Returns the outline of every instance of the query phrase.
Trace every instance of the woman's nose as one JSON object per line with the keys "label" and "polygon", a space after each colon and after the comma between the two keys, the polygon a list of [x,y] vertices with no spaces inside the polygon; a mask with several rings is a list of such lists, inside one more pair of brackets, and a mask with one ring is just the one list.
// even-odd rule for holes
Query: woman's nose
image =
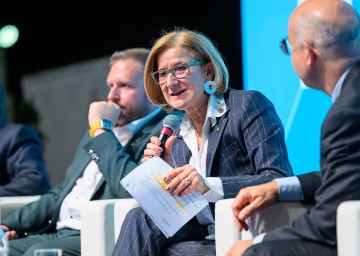
{"label": "woman's nose", "polygon": [[178,79],[170,72],[167,77],[167,80],[166,85],[169,87],[173,85],[178,82]]}

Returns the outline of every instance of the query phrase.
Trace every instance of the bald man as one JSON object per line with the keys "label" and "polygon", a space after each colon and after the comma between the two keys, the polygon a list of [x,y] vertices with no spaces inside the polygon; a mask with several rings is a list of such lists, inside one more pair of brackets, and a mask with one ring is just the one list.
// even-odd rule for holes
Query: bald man
{"label": "bald man", "polygon": [[309,173],[295,177],[281,178],[266,184],[246,188],[241,190],[235,199],[232,206],[235,222],[239,230],[249,229],[245,221],[254,211],[265,207],[277,201],[301,201],[315,204],[311,210],[298,218],[289,225],[281,227],[256,237],[252,240],[239,241],[232,246],[227,255],[261,256],[282,255],[337,255],[336,218],[336,209],[342,201],[360,200],[360,32],[359,17],[352,6],[341,0],[307,0],[297,7],[290,17],[288,32],[288,38],[282,41],[282,50],[286,53],[291,55],[293,67],[298,75],[309,87],[320,90],[331,96],[334,104],[329,111],[322,125],[321,138],[321,171]]}

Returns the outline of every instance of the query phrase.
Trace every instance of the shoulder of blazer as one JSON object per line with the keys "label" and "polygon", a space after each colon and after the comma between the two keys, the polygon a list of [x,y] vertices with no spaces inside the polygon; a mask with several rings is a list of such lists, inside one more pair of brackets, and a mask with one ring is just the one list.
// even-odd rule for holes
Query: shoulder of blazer
{"label": "shoulder of blazer", "polygon": [[359,62],[352,67],[350,71],[347,75],[343,83],[340,94],[332,106],[328,114],[332,114],[334,110],[337,110],[343,108],[350,108],[359,109],[360,107],[359,101],[360,99],[360,87],[358,86],[360,82],[360,62]]}
{"label": "shoulder of blazer", "polygon": [[0,129],[0,143],[4,145],[5,144],[10,143],[14,145],[15,145],[17,141],[17,144],[21,143],[25,140],[29,141],[30,140],[34,142],[41,143],[40,138],[35,129],[30,126],[20,124],[12,123],[8,123]]}

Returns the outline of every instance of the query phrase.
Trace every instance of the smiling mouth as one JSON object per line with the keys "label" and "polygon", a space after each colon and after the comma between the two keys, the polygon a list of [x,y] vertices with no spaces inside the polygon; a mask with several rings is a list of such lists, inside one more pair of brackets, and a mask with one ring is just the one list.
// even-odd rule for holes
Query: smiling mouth
{"label": "smiling mouth", "polygon": [[185,90],[183,90],[178,92],[172,93],[171,92],[171,96],[177,96],[183,93]]}

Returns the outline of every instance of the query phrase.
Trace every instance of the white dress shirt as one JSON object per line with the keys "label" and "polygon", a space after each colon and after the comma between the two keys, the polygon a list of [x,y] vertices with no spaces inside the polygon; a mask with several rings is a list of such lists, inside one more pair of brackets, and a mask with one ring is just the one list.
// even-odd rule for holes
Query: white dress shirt
{"label": "white dress shirt", "polygon": [[[200,150],[198,150],[197,140],[193,123],[190,117],[186,113],[180,127],[180,134],[189,148],[192,154],[189,164],[197,170],[199,174],[203,177],[210,190],[204,194],[204,196],[208,202],[215,202],[224,198],[223,186],[220,177],[208,177],[211,171],[206,169],[206,159],[208,146],[210,126],[215,126],[217,122],[216,118],[222,116],[226,111],[226,105],[222,95],[215,97],[214,95],[210,95],[209,97],[207,113],[206,119],[202,129],[202,141]],[[209,207],[206,207],[196,216],[200,224],[207,225],[215,222],[212,215]]]}
{"label": "white dress shirt", "polygon": [[[70,193],[65,197],[60,209],[59,218],[56,227],[57,230],[65,228],[69,228],[77,230],[81,230],[81,209],[84,203],[89,202],[98,184],[102,177],[102,174],[94,161],[90,161],[83,173],[79,178]],[[149,114],[122,127],[117,127],[113,128],[114,135],[117,137],[122,146],[125,146],[130,139],[148,122],[157,114],[162,110],[158,108]]]}

